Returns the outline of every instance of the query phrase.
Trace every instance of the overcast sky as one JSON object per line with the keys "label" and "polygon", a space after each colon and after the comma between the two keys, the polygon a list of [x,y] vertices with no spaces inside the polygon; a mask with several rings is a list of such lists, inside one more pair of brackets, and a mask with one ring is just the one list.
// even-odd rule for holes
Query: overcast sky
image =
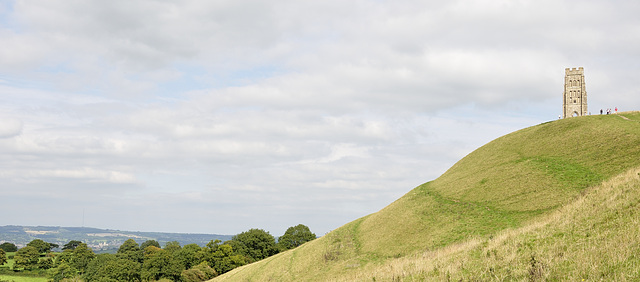
{"label": "overcast sky", "polygon": [[136,231],[235,234],[257,227],[279,237],[288,227],[303,223],[319,236],[359,217],[378,211],[418,185],[434,179],[471,151],[506,133],[559,118],[565,67],[584,67],[590,112],[616,107],[622,110],[639,110],[640,44],[640,1],[487,0],[483,1],[288,0],[146,1],[0,1],[0,187],[2,214],[0,225],[83,226]]}

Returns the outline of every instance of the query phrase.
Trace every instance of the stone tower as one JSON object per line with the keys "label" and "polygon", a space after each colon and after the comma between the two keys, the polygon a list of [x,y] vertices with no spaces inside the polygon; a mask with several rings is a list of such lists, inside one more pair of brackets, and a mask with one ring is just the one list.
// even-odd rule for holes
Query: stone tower
{"label": "stone tower", "polygon": [[585,86],[584,71],[583,67],[579,67],[578,69],[574,68],[565,68],[565,76],[563,96],[563,113],[562,117],[564,118],[576,116],[585,116],[588,114],[587,105],[587,94]]}

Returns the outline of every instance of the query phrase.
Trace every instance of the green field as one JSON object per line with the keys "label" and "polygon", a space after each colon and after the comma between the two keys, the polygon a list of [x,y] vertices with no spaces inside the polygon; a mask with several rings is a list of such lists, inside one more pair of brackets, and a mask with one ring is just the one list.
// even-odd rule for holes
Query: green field
{"label": "green field", "polygon": [[[6,264],[0,266],[0,268],[6,268],[10,269],[12,268],[14,263],[14,259],[8,259]],[[7,258],[15,256],[15,252],[7,252],[6,255]]]}
{"label": "green field", "polygon": [[0,281],[19,282],[44,282],[48,281],[48,279],[43,277],[30,277],[16,276],[0,275]]}
{"label": "green field", "polygon": [[[11,271],[15,262],[15,259],[8,259],[7,263],[1,266],[0,267],[0,271],[3,273],[0,273],[0,282],[9,281],[21,282],[24,281],[47,281],[47,277],[35,277],[33,276],[45,275],[41,273],[35,273],[27,271],[28,272],[21,272],[20,271],[21,275],[12,275],[14,271]],[[6,253],[7,257],[11,256],[11,257],[15,256],[15,252]],[[7,274],[11,272],[12,274]]]}
{"label": "green field", "polygon": [[247,281],[337,281],[504,280],[640,280],[640,194],[640,112],[628,112],[615,115],[590,116],[553,121],[524,129],[501,137],[476,150],[458,162],[440,177],[417,187],[381,211],[353,221],[318,239],[298,248],[234,270],[216,280]]}

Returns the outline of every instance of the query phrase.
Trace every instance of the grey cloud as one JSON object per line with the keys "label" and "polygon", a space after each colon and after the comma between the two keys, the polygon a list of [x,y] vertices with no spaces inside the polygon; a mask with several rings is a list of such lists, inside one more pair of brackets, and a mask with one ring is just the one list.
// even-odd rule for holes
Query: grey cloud
{"label": "grey cloud", "polygon": [[45,3],[18,2],[14,7],[18,22],[26,29],[30,29],[50,38],[62,37],[69,40],[66,44],[77,44],[86,46],[84,52],[91,52],[110,56],[115,63],[128,65],[132,67],[155,68],[162,67],[177,60],[188,59],[206,52],[222,61],[224,56],[238,47],[256,49],[268,44],[277,38],[271,11],[272,7],[260,1],[219,1],[208,3],[193,1],[178,3],[163,2],[97,1],[78,3],[71,3],[63,1],[50,1]]}
{"label": "grey cloud", "polygon": [[21,134],[23,128],[23,124],[21,120],[13,118],[0,118],[0,138],[8,138],[17,136]]}
{"label": "grey cloud", "polygon": [[[25,28],[40,32],[43,40],[55,33],[63,33],[65,42],[30,45],[53,46],[51,52],[60,52],[64,49],[78,50],[90,57],[106,56],[109,60],[95,63],[116,67],[106,78],[112,83],[100,86],[117,93],[136,93],[157,91],[154,78],[130,79],[135,72],[150,72],[181,64],[204,64],[209,78],[221,72],[232,70],[251,72],[253,68],[278,64],[281,68],[297,71],[261,82],[244,91],[257,91],[246,98],[256,103],[298,106],[297,100],[329,109],[352,106],[369,107],[377,101],[400,108],[426,104],[426,108],[432,110],[472,101],[490,105],[500,105],[513,98],[514,88],[526,89],[546,100],[552,89],[540,87],[558,81],[549,79],[552,69],[561,75],[563,67],[597,63],[597,68],[616,69],[600,62],[594,62],[595,53],[604,48],[625,52],[609,55],[613,59],[635,54],[637,42],[609,26],[614,25],[633,32],[638,20],[625,12],[622,18],[617,10],[601,2],[588,2],[575,5],[569,2],[547,1],[502,3],[461,1],[448,3],[416,2],[383,3],[366,1],[313,3],[304,1],[262,2],[241,1],[208,3],[186,2],[179,5],[161,2],[128,4],[112,1],[78,4],[48,2],[44,5],[33,6],[27,2],[20,2],[15,9]],[[244,93],[228,99],[244,104]],[[86,69],[89,76],[105,76],[94,69]],[[350,101],[339,105],[330,102],[339,99]],[[75,54],[66,52],[66,59],[73,60]],[[632,11],[637,4],[627,3]]]}

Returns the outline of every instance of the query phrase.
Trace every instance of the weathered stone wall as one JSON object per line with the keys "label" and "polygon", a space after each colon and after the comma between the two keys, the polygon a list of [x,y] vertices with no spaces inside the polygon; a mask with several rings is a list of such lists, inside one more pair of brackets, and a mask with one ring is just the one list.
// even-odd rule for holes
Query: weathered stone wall
{"label": "weathered stone wall", "polygon": [[576,68],[565,68],[565,76],[563,96],[563,113],[562,117],[565,118],[575,116],[584,116],[588,114],[587,103],[587,94],[585,85],[584,72],[583,67]]}

